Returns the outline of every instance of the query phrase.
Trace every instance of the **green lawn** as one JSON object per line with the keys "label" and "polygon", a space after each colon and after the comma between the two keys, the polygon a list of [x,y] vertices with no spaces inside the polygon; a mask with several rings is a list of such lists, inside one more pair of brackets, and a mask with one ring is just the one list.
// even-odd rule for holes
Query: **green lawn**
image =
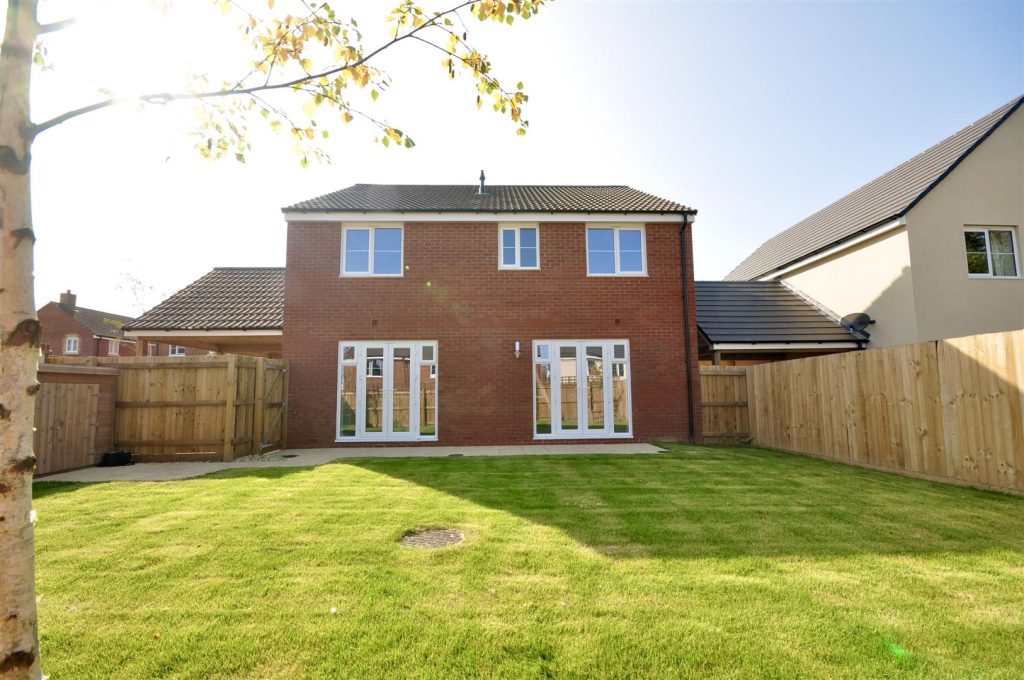
{"label": "green lawn", "polygon": [[[36,484],[39,594],[44,671],[57,678],[541,677],[823,677],[1021,677],[1024,658],[1024,499],[912,480],[769,451],[677,447],[668,455],[363,460],[307,469],[238,470],[175,483]],[[459,527],[468,538],[460,547],[428,551],[399,547],[395,542],[408,528]]]}

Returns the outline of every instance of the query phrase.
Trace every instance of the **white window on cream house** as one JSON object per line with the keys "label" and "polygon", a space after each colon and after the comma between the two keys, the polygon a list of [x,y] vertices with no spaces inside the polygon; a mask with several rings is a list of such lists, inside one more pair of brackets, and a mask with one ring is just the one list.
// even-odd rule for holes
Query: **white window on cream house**
{"label": "white window on cream house", "polygon": [[1019,266],[1017,256],[1016,230],[1009,227],[967,227],[964,231],[968,276],[972,278],[1019,278]]}

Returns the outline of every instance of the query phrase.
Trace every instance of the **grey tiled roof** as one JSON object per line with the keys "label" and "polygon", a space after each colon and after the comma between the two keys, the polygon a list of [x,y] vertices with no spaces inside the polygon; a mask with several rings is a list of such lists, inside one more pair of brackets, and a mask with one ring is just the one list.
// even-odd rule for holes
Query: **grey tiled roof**
{"label": "grey tiled roof", "polygon": [[96,336],[111,338],[121,338],[124,334],[121,328],[133,319],[131,317],[79,307],[75,307],[72,315],[74,319],[87,328]]}
{"label": "grey tiled roof", "polygon": [[285,269],[281,267],[262,268],[216,268],[125,326],[129,331],[136,330],[280,330],[283,326],[283,310]]}
{"label": "grey tiled roof", "polygon": [[790,264],[881,224],[904,215],[1024,102],[1024,97],[1018,97],[962,130],[768,240],[726,276],[726,280],[743,280],[754,279]]}
{"label": "grey tiled roof", "polygon": [[841,327],[838,322],[778,281],[696,281],[698,327],[714,343],[808,343],[865,342],[862,338]]}
{"label": "grey tiled roof", "polygon": [[661,213],[697,212],[679,203],[651,195],[626,186],[556,186],[504,185],[488,186],[486,194],[479,194],[477,185],[394,185],[356,184],[350,187],[286,207],[284,211],[427,212],[632,212]]}

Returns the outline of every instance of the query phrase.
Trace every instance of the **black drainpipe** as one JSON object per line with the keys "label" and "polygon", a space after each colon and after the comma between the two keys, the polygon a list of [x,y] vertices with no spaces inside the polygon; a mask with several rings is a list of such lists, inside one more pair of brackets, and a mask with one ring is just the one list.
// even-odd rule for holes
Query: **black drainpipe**
{"label": "black drainpipe", "polygon": [[691,331],[689,323],[690,313],[689,290],[689,281],[687,266],[686,228],[689,221],[689,213],[682,213],[683,221],[680,231],[681,271],[682,279],[682,300],[684,320],[684,335],[686,370],[686,386],[688,413],[688,433],[689,443],[695,443],[695,409],[693,389],[692,360],[692,348]]}

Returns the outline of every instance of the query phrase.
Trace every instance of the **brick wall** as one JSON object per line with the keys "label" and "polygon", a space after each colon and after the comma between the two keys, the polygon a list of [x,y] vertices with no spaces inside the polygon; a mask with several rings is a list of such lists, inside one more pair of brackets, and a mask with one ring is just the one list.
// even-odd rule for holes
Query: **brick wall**
{"label": "brick wall", "polygon": [[[659,439],[685,440],[689,437],[680,262],[679,224],[647,224],[646,233],[648,277],[586,277],[585,225],[577,223],[542,223],[540,229],[540,271],[498,271],[498,223],[406,223],[404,238],[406,272],[402,278],[340,278],[341,227],[336,223],[293,223],[289,225],[285,305],[284,356],[290,363],[289,444],[296,447],[335,446],[337,346],[340,340],[438,340],[439,444],[500,444],[533,442],[531,342],[536,339],[629,339],[631,347],[633,433],[636,441]],[[696,304],[693,296],[691,255],[688,263],[694,401],[699,404],[696,334]],[[512,352],[518,339],[524,353],[518,360]],[[694,425],[698,439],[700,418],[698,411]]]}

